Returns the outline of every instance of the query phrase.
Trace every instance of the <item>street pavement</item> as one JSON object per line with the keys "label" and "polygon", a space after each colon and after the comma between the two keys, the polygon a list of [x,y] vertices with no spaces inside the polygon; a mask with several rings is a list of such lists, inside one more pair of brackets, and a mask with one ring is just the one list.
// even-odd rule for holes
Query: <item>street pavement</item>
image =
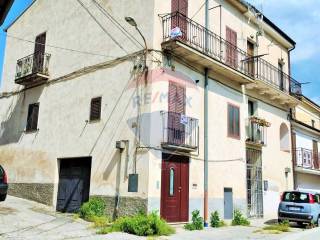
{"label": "street pavement", "polygon": [[106,239],[107,240],[138,240],[142,239],[177,240],[195,240],[199,239],[204,240],[246,240],[250,239],[259,240],[261,239],[266,240],[316,240],[320,239],[320,228],[316,228],[311,230],[306,230],[297,228],[293,228],[290,233],[276,234],[268,234],[254,233],[263,226],[263,222],[259,221],[252,221],[252,226],[248,227],[225,227],[217,229],[209,228],[202,231],[186,231],[180,226],[176,226],[177,233],[168,237],[149,238],[139,237],[123,233],[115,233],[104,235],[97,235],[91,224],[80,219],[76,219],[70,214],[64,214],[55,212],[52,208],[41,204],[9,196],[5,202],[0,202],[0,239],[29,240],[42,240],[46,239],[53,240],[85,239],[94,240]]}

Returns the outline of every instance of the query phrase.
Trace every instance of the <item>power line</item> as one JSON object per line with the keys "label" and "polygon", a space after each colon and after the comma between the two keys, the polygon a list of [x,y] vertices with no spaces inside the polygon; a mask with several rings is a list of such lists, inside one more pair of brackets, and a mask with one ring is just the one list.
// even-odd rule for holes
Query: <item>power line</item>
{"label": "power line", "polygon": [[128,54],[128,53],[116,39],[105,29],[102,25],[94,16],[84,4],[79,0],[76,1],[86,10],[86,11],[91,17],[100,27],[113,41],[113,42],[127,54]]}
{"label": "power line", "polygon": [[53,48],[68,51],[75,52],[83,54],[98,56],[112,58],[116,58],[116,56],[105,55],[103,54],[96,53],[85,51],[79,50],[63,47],[58,46],[49,44],[45,44],[38,42],[21,38],[21,37],[14,36],[12,35],[6,34],[7,37],[15,39],[26,42],[35,44],[44,45],[44,46]]}
{"label": "power line", "polygon": [[196,12],[191,18],[192,19],[198,14],[205,5],[205,4],[207,0],[205,0],[198,10]]}
{"label": "power line", "polygon": [[[96,6],[102,13],[104,16],[108,18],[111,22],[112,23],[128,38],[132,43],[139,47],[137,44],[144,48],[145,46],[138,41],[137,38],[136,38],[124,27],[104,8],[95,0],[92,0],[93,2]],[[154,56],[152,52],[150,53],[152,57],[152,58],[159,62],[161,62],[158,58]]]}

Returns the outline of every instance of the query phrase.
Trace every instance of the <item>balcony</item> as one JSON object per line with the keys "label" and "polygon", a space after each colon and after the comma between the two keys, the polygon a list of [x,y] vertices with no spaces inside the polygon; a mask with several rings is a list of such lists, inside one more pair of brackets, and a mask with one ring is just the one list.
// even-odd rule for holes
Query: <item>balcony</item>
{"label": "balcony", "polygon": [[249,145],[250,144],[261,146],[267,145],[267,128],[270,127],[270,123],[263,119],[253,116],[249,118],[248,117],[246,125],[247,135],[246,141]]}
{"label": "balcony", "polygon": [[31,86],[35,85],[40,84],[47,81],[49,77],[49,63],[51,55],[46,53],[35,53],[18,60],[17,63],[16,68],[15,83],[26,86]]}
{"label": "balcony", "polygon": [[172,150],[177,150],[185,152],[190,152],[197,151],[199,143],[199,134],[198,119],[192,118],[179,113],[169,112],[161,112],[163,128],[162,131],[162,138],[161,147]]}
{"label": "balcony", "polygon": [[320,173],[320,168],[319,153],[314,154],[313,150],[302,148],[297,148],[293,157],[293,159],[295,164],[296,170],[304,172],[308,172],[308,170],[312,170],[319,171],[319,175]]}
{"label": "balcony", "polygon": [[280,98],[283,102],[288,101],[292,101],[292,98],[285,96],[281,96],[283,92],[289,95],[301,95],[301,84],[279,69],[260,57],[254,57],[250,56],[244,51],[238,48],[206,28],[178,12],[162,15],[163,39],[162,48],[181,58],[191,63],[195,66],[208,67],[243,84],[248,84],[253,88],[261,89],[262,94],[269,94],[275,100]]}

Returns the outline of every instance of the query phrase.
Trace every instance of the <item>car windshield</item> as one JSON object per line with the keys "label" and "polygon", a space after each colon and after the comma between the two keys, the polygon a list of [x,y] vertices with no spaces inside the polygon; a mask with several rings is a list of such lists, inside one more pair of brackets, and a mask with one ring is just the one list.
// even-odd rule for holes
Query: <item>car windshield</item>
{"label": "car windshield", "polygon": [[284,202],[288,202],[303,203],[309,203],[309,195],[308,193],[294,192],[286,192],[284,195],[283,200]]}

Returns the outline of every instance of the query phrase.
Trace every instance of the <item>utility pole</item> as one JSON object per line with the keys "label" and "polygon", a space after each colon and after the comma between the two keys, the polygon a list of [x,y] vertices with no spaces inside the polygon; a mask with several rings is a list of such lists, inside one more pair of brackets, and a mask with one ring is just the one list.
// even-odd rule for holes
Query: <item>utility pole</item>
{"label": "utility pole", "polygon": [[[206,66],[205,70],[205,74],[204,93],[204,227],[208,227],[208,69]],[[208,31],[207,31],[209,24],[209,0],[206,0],[205,5],[205,51],[209,50],[208,49]]]}

